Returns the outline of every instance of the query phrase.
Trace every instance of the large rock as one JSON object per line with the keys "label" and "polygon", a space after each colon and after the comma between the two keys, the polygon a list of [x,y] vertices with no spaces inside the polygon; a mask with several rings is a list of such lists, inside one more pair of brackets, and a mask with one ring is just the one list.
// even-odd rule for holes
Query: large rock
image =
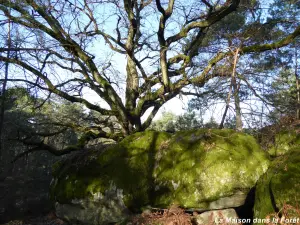
{"label": "large rock", "polygon": [[141,133],[137,133],[126,138],[120,143],[101,152],[93,151],[80,154],[64,162],[57,164],[54,173],[54,177],[51,187],[51,196],[56,201],[58,215],[70,221],[83,221],[90,224],[105,224],[119,221],[128,215],[128,210],[135,212],[146,206],[166,208],[173,204],[186,208],[191,208],[199,210],[219,209],[239,206],[243,204],[247,193],[267,169],[270,162],[253,137],[242,133],[237,133],[231,130],[198,130],[191,131],[179,132],[173,135],[163,132],[148,131]]}
{"label": "large rock", "polygon": [[[292,218],[296,217],[300,217],[299,211],[300,199],[300,146],[290,149],[289,152],[282,156],[276,158],[272,163],[266,174],[260,178],[256,188],[255,204],[254,209],[254,218],[264,219],[268,216],[274,215],[280,211],[281,214],[284,213],[286,218],[288,213]],[[299,209],[297,214],[296,209]]]}

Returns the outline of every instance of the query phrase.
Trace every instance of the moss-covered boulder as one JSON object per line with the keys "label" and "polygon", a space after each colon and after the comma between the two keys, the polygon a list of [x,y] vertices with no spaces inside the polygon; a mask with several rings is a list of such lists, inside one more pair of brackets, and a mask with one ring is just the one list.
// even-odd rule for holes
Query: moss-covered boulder
{"label": "moss-covered boulder", "polygon": [[238,133],[231,130],[204,130],[199,130],[180,132],[173,134],[162,132],[148,131],[131,135],[118,144],[101,152],[92,151],[78,155],[66,161],[55,165],[54,178],[51,185],[51,196],[56,202],[56,207],[58,215],[72,221],[76,220],[91,224],[105,224],[118,221],[126,217],[129,211],[134,212],[148,206],[166,208],[173,204],[186,208],[194,208],[202,210],[235,207],[243,204],[247,193],[255,184],[258,179],[268,168],[269,160],[253,137],[242,133]]}
{"label": "moss-covered boulder", "polygon": [[[284,155],[276,158],[271,164],[266,174],[263,175],[259,180],[256,188],[256,192],[254,210],[254,217],[259,219],[263,219],[272,214],[280,212],[288,214],[292,217],[299,217],[299,210],[297,216],[295,209],[299,207],[300,203],[300,145],[299,145]],[[281,209],[287,209],[287,211],[283,210]]]}
{"label": "moss-covered boulder", "polygon": [[300,146],[300,132],[294,129],[288,129],[286,130],[282,130],[275,134],[274,137],[274,143],[272,144],[268,150],[269,154],[272,156],[279,156],[283,155],[289,151],[290,150],[298,146]]}

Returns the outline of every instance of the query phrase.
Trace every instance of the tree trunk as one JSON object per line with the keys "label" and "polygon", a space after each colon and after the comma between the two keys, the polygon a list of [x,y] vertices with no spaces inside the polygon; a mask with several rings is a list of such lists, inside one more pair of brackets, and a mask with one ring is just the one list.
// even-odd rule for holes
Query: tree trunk
{"label": "tree trunk", "polygon": [[231,95],[232,93],[232,87],[234,90],[234,94],[236,113],[236,120],[240,119],[239,120],[239,121],[240,122],[236,121],[236,126],[237,130],[239,130],[241,126],[242,128],[241,117],[240,102],[237,89],[238,89],[236,82],[236,67],[238,59],[239,51],[241,49],[237,48],[234,54],[234,58],[232,64],[232,71],[230,88],[228,93],[225,110],[223,114],[221,122],[219,126],[219,129],[223,129],[226,116],[229,108]]}
{"label": "tree trunk", "polygon": [[240,104],[239,92],[240,84],[237,84],[236,78],[234,76],[233,82],[234,98],[235,104],[236,120],[236,130],[240,132],[243,129],[242,118]]}
{"label": "tree trunk", "polygon": [[223,114],[221,122],[219,126],[219,129],[223,129],[224,128],[224,124],[225,120],[229,107],[231,95],[232,89],[232,80],[230,86],[229,91],[227,97],[226,103],[225,110]]}
{"label": "tree trunk", "polygon": [[[0,176],[0,181],[4,181],[8,175],[12,172],[13,168],[13,164],[9,163],[8,154],[4,152],[3,129],[4,122],[5,116],[5,111],[6,89],[8,76],[9,70],[9,64],[7,61],[5,64],[5,75],[2,87],[1,96],[1,100],[0,129],[0,164],[2,165],[0,168],[1,169]],[[8,28],[7,45],[8,49],[7,54],[7,58],[11,57],[10,56],[11,40],[11,22],[9,18],[8,21]]]}
{"label": "tree trunk", "polygon": [[297,102],[296,117],[299,121],[300,119],[300,84],[298,76],[296,74],[297,78],[296,80],[297,94]]}
{"label": "tree trunk", "polygon": [[[2,87],[1,96],[1,105],[0,124],[0,162],[4,162],[3,159],[4,161],[3,155],[4,157],[3,150],[3,129],[5,113],[5,101],[6,89],[8,76],[9,70],[8,72],[9,67],[9,63],[7,61],[5,64],[5,76]],[[8,49],[7,54],[7,58],[10,58],[11,38],[10,34],[11,30],[11,24],[9,19],[8,21],[8,28],[7,45]]]}
{"label": "tree trunk", "polygon": [[300,84],[299,79],[300,81],[298,74],[298,58],[297,49],[295,45],[295,77],[296,83],[297,97],[296,114],[296,119],[300,120]]}
{"label": "tree trunk", "polygon": [[125,106],[128,111],[131,111],[135,109],[136,105],[136,100],[138,96],[138,92],[139,82],[138,73],[136,67],[136,65],[129,55],[128,54],[126,70],[127,74],[126,87],[126,102]]}

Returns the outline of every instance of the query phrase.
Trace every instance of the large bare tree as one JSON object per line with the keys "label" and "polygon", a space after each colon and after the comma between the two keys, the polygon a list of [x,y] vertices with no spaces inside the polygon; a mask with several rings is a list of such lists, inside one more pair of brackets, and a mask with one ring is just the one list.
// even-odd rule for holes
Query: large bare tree
{"label": "large bare tree", "polygon": [[[242,7],[245,1],[235,0],[197,0],[192,1],[170,0],[125,0],[121,1],[115,0],[0,0],[1,23],[9,20],[17,27],[18,35],[13,39],[10,48],[2,42],[0,50],[0,61],[12,64],[18,69],[14,76],[9,76],[8,82],[22,82],[36,87],[45,92],[52,93],[71,102],[83,104],[87,108],[108,117],[112,116],[116,118],[121,128],[121,133],[117,134],[108,129],[103,129],[102,120],[98,120],[100,126],[95,126],[86,133],[94,137],[116,138],[146,129],[162,105],[181,93],[190,94],[182,89],[192,85],[202,87],[211,79],[218,76],[227,76],[214,70],[219,62],[232,55],[232,51],[219,49],[209,53],[199,51],[208,30],[214,25],[230,14]],[[239,55],[255,52],[260,52],[282,47],[291,43],[300,33],[299,26],[293,32],[279,40],[273,42],[269,40],[262,40],[254,45],[249,42],[240,48]],[[88,89],[100,97],[98,105],[87,98],[82,92]],[[202,67],[195,67],[195,59],[199,60],[203,59]],[[14,57],[8,57],[4,54],[9,51],[14,53]],[[124,61],[124,73],[119,71]],[[41,148],[47,148],[46,144],[40,143]],[[147,118],[142,122],[141,118],[146,114]],[[123,61],[118,60],[122,57]]]}

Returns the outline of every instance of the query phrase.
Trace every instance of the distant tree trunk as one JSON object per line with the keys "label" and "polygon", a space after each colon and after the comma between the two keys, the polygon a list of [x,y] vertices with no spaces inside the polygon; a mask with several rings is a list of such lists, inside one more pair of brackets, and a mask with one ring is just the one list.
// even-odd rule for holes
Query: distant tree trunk
{"label": "distant tree trunk", "polygon": [[236,130],[238,131],[242,131],[243,127],[242,120],[241,110],[240,103],[239,92],[240,84],[237,83],[236,78],[235,76],[233,79],[234,101],[235,101],[236,122]]}
{"label": "distant tree trunk", "polygon": [[224,124],[225,120],[229,107],[231,95],[232,89],[232,82],[231,82],[229,90],[227,97],[226,103],[225,110],[223,114],[221,122],[219,126],[219,129],[223,129],[224,128]]}
{"label": "distant tree trunk", "polygon": [[[3,127],[4,123],[5,105],[5,99],[6,89],[8,76],[9,70],[8,72],[9,66],[9,62],[6,62],[5,65],[5,76],[2,87],[1,94],[1,105],[0,124],[0,161],[1,163],[4,159],[3,158]],[[8,28],[7,45],[8,49],[7,54],[7,58],[10,58],[10,50],[9,50],[11,47],[11,23],[9,18],[8,23]]]}
{"label": "distant tree trunk", "polygon": [[[223,114],[221,122],[219,126],[219,129],[223,129],[226,116],[229,108],[231,95],[232,93],[232,88],[234,89],[235,107],[237,110],[237,104],[238,106],[240,122],[241,123],[241,116],[240,104],[237,87],[236,80],[235,75],[236,77],[236,66],[240,49],[238,48],[237,48],[234,54],[232,69],[231,82],[229,91],[227,97],[226,105],[225,110]],[[236,114],[236,119],[238,119],[238,117]],[[239,127],[243,125],[239,124]]]}
{"label": "distant tree trunk", "polygon": [[296,115],[296,119],[300,120],[300,84],[299,79],[300,81],[298,74],[298,58],[297,49],[295,45],[295,78],[296,82],[297,98]]}
{"label": "distant tree trunk", "polygon": [[299,121],[300,119],[300,84],[298,76],[296,74],[297,78],[296,80],[297,94],[297,104],[296,117]]}

